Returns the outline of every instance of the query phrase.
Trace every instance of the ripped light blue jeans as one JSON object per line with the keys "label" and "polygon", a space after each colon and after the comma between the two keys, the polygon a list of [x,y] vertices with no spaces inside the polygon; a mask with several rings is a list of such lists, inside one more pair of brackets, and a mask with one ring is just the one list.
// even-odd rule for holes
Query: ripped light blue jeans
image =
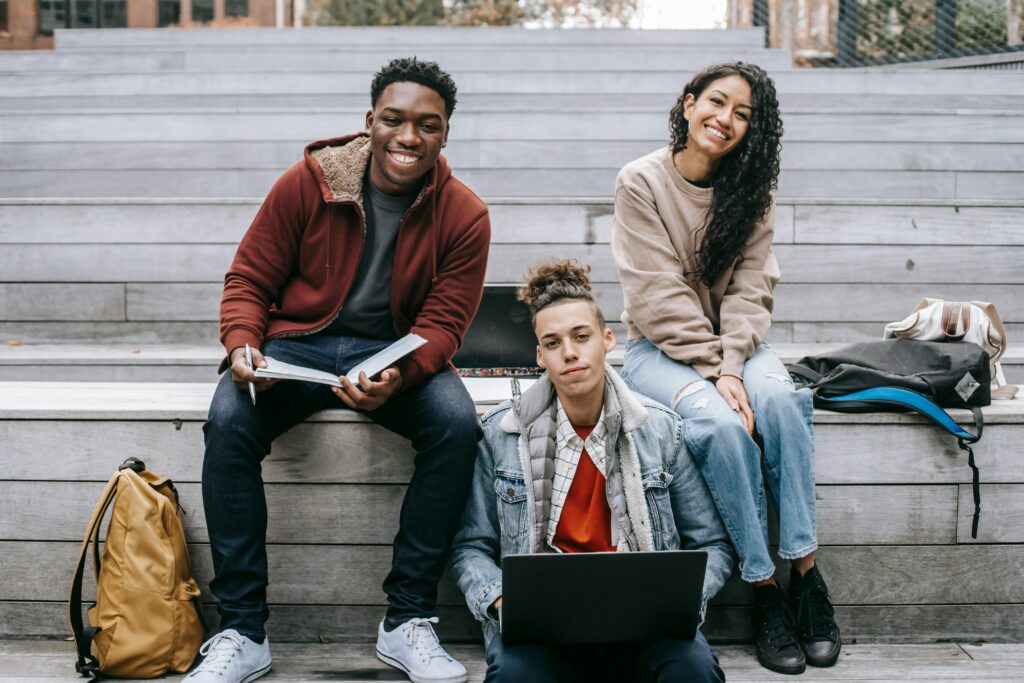
{"label": "ripped light blue jeans", "polygon": [[[753,583],[771,577],[776,570],[768,548],[767,504],[761,466],[762,451],[745,429],[739,414],[730,409],[713,384],[687,365],[669,357],[643,338],[628,342],[622,376],[634,390],[673,408],[684,420],[684,439],[707,483],[740,559],[742,580]],[[762,343],[744,365],[743,382],[755,415],[755,428],[763,443],[764,468],[768,485],[779,514],[779,557],[794,560],[814,552],[817,548],[813,452],[812,397],[808,390],[795,390],[785,367],[766,343]]]}

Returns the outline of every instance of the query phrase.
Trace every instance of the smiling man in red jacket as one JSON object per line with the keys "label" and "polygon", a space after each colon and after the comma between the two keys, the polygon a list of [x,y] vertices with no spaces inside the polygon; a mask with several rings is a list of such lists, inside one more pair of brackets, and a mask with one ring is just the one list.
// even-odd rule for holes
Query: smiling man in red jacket
{"label": "smiling man in red jacket", "polygon": [[[378,629],[377,654],[384,661],[405,671],[414,682],[457,683],[466,680],[466,670],[442,649],[435,634],[437,588],[468,492],[480,430],[473,401],[449,365],[477,310],[482,294],[490,234],[487,206],[452,174],[440,152],[446,144],[457,92],[450,76],[433,63],[399,58],[386,65],[373,79],[365,133],[309,144],[304,159],[285,172],[271,190],[240,245],[226,277],[221,310],[221,339],[228,354],[205,428],[203,495],[215,573],[210,589],[219,600],[221,631],[202,648],[207,659],[186,679],[190,683],[251,681],[270,669],[271,661],[264,625],[267,618],[266,504],[260,465],[275,438],[320,409],[347,406],[410,440],[416,451],[414,473],[403,502],[390,571],[382,586],[388,597],[388,610]],[[245,362],[247,344],[258,367],[264,356],[337,374],[344,384],[342,390],[298,381],[274,382],[255,377]],[[343,378],[348,370],[411,331],[429,342],[375,379],[363,377],[357,386]],[[254,406],[248,394],[249,381],[260,391]]]}

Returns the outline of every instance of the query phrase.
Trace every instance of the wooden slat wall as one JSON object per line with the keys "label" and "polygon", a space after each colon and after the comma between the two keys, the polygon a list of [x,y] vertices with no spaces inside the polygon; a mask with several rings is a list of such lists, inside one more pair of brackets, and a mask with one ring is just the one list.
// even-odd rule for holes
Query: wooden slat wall
{"label": "wooden slat wall", "polygon": [[[170,169],[221,170],[243,168],[282,172],[298,160],[308,139],[290,136],[287,140],[211,141],[124,141],[88,142],[79,140],[0,143],[0,170],[35,169],[87,170],[92,169]],[[903,171],[1024,171],[1020,143],[1002,143],[995,154],[992,145],[951,141],[943,145],[928,142],[843,140],[826,142],[786,140],[782,171],[833,169]],[[657,136],[636,140],[588,140],[584,143],[555,140],[478,140],[454,139],[444,153],[458,175],[470,168],[512,168],[615,169],[667,143],[660,130]]]}
{"label": "wooden slat wall", "polygon": [[[365,106],[343,111],[220,112],[216,110],[196,112],[95,112],[86,117],[76,112],[5,112],[0,142],[71,142],[83,140],[118,142],[151,140],[158,130],[163,141],[208,141],[211,145],[223,141],[278,140],[282,131],[287,131],[286,140],[316,140],[338,135],[340,131],[363,129]],[[577,110],[564,104],[558,110],[494,111],[461,111],[452,118],[452,146],[479,141],[493,141],[479,149],[502,167],[515,151],[500,149],[505,141],[550,141],[563,143],[544,154],[539,144],[529,148],[534,156],[551,158],[557,151],[570,152],[570,141],[665,141],[667,112],[654,108],[608,111],[592,108]],[[954,112],[937,110],[926,112],[786,112],[786,142],[876,142],[977,143],[1024,144],[1024,132],[1018,125],[1019,113],[1013,112],[1000,116],[986,110]],[[235,82],[247,80],[260,83],[267,77],[263,74],[233,75]],[[529,158],[522,160],[531,168],[538,167]],[[156,75],[151,81],[159,81],[165,75]],[[13,77],[0,75],[0,82]]]}
{"label": "wooden slat wall", "polygon": [[[843,545],[823,549],[821,567],[828,577],[835,603],[845,605],[923,605],[1024,603],[1024,586],[1001,579],[1019,571],[1024,561],[1024,546],[951,547],[942,545],[912,547],[893,545],[871,547]],[[294,605],[340,604],[357,605],[381,605],[386,600],[380,584],[390,568],[391,552],[388,546],[323,545],[314,548],[304,545],[271,545],[268,549],[269,572],[273,580],[268,590],[271,603]],[[80,543],[2,541],[0,549],[9,560],[10,579],[0,584],[0,601],[65,601],[80,547]],[[203,589],[203,601],[215,601],[207,586],[214,575],[208,544],[195,543],[190,545],[193,575]],[[750,590],[734,575],[712,603],[717,606],[750,605]],[[439,605],[462,606],[464,598],[450,575],[446,575],[440,586]],[[94,600],[94,579],[90,566],[84,581],[84,600]],[[972,567],[967,576],[948,571],[953,567]]]}
{"label": "wooden slat wall", "polygon": [[[1024,607],[1018,604],[980,605],[940,605],[884,605],[838,606],[836,616],[846,635],[856,634],[858,642],[915,643],[949,640],[950,624],[956,624],[958,641],[1019,642],[1024,636]],[[384,610],[379,606],[319,605],[290,605],[274,608],[267,624],[268,631],[277,642],[295,642],[367,641],[367,634],[374,634]],[[16,602],[0,602],[0,637],[50,637],[63,632],[54,630],[53,625],[67,623],[67,603],[20,601]],[[750,642],[750,607],[711,607],[702,629],[713,642]],[[479,626],[464,607],[442,606],[438,610],[441,622],[437,630],[443,641],[480,640]],[[206,608],[207,623],[216,624],[216,615],[211,605]],[[942,662],[940,671],[949,673],[948,664]],[[1019,671],[1019,663],[1013,662],[1011,671]]]}
{"label": "wooden slat wall", "polygon": [[[949,544],[957,542],[958,486],[863,486],[846,485],[834,487],[820,486],[816,492],[821,543],[894,544]],[[397,484],[375,485],[326,484],[310,487],[299,484],[267,484],[266,497],[270,519],[267,538],[269,543],[358,544],[389,544],[398,529],[398,510],[406,487]],[[76,482],[48,481],[40,482],[0,482],[0,538],[15,540],[74,540],[80,535],[79,520],[87,520],[94,504],[89,495],[95,486]],[[208,541],[199,485],[181,484],[180,489],[186,514],[186,531],[194,541]],[[53,497],[66,502],[58,510],[51,509]],[[999,541],[999,533],[1016,533],[1002,528],[988,533]]]}
{"label": "wooden slat wall", "polygon": [[[175,196],[211,197],[230,196],[264,196],[281,173],[276,170],[242,169],[217,170],[163,169],[142,172],[130,169],[60,170],[60,183],[54,181],[55,170],[36,170],[0,171],[0,183],[10,197],[101,196],[112,191],[123,197],[154,197],[173,192]],[[1005,172],[864,170],[798,170],[784,170],[779,179],[779,196],[808,197],[955,199],[1021,199],[1022,172]],[[526,197],[603,196],[612,192],[618,168],[556,169],[520,170],[522,169],[465,169],[458,176],[481,195]]]}
{"label": "wooden slat wall", "polygon": [[[1004,246],[854,245],[778,244],[775,249],[787,285],[796,283],[940,284],[948,282],[952,273],[958,273],[957,284],[1024,284],[1024,247],[1012,250]],[[183,244],[101,245],[83,244],[49,245],[6,245],[11,263],[4,276],[11,282],[48,282],[35,287],[52,287],[54,282],[103,282],[115,278],[127,282],[219,282],[230,264],[237,245]],[[615,283],[619,276],[608,244],[551,243],[547,244],[495,244],[491,247],[487,276],[490,282],[516,282],[530,263],[558,254],[590,264],[595,282]]]}
{"label": "wooden slat wall", "polygon": [[[240,238],[257,205],[253,200],[190,203],[181,201],[39,202],[0,201],[0,337],[29,343],[52,341],[195,342],[215,339],[222,279]],[[848,341],[879,336],[883,323],[905,317],[922,296],[988,300],[996,302],[1013,338],[1024,325],[1024,232],[1018,222],[1023,202],[974,201],[962,206],[949,202],[818,200],[779,200],[776,225],[776,249],[784,277],[777,291],[771,340],[786,342]],[[498,200],[493,201],[494,237],[488,271],[488,282],[518,282],[527,265],[545,257],[571,256],[592,265],[598,295],[609,319],[617,320],[623,303],[608,242],[613,207],[608,200]]]}
{"label": "wooden slat wall", "polygon": [[[957,638],[1013,641],[1024,637],[1024,589],[1015,579],[1024,567],[1024,475],[1019,465],[1019,444],[1024,436],[1024,422],[999,420],[989,426],[978,452],[984,483],[980,539],[970,539],[970,471],[954,442],[929,425],[904,423],[875,424],[870,414],[852,423],[819,423],[815,431],[820,564],[829,581],[848,638],[894,642]],[[382,610],[381,581],[388,568],[399,503],[411,470],[411,449],[401,438],[363,421],[321,421],[302,424],[279,439],[264,464],[268,504],[272,615],[269,627],[278,640],[365,639]],[[154,471],[175,475],[182,498],[196,577],[205,586],[212,576],[199,483],[202,454],[200,420],[10,420],[0,420],[0,556],[5,558],[4,578],[0,580],[0,635],[59,635],[66,629],[62,603],[84,526],[105,476],[128,454],[143,458]],[[750,590],[734,577],[714,601],[706,631],[721,642],[748,636]],[[441,585],[442,632],[447,638],[474,639],[478,633],[450,576]]]}

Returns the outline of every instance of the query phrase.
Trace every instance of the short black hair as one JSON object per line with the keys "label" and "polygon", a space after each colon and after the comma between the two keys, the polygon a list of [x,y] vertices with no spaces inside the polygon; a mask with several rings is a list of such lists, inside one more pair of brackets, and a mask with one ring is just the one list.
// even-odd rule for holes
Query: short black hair
{"label": "short black hair", "polygon": [[371,85],[371,106],[375,107],[382,92],[390,85],[397,82],[413,82],[429,88],[437,92],[445,102],[446,115],[449,119],[455,110],[457,89],[451,76],[440,68],[436,62],[419,60],[415,57],[394,59],[387,64],[375,75]]}

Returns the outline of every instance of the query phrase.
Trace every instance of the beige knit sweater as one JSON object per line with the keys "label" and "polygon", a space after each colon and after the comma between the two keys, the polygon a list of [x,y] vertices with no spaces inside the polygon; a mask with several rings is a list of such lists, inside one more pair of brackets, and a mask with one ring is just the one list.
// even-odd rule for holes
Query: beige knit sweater
{"label": "beige knit sweater", "polygon": [[673,166],[671,148],[666,147],[625,165],[617,177],[611,243],[624,293],[625,308],[622,319],[628,326],[628,339],[645,337],[670,357],[692,366],[701,376],[710,379],[725,374],[742,378],[744,364],[767,333],[772,320],[773,290],[781,275],[771,246],[774,232],[774,205],[756,227],[736,264],[725,271],[710,290],[699,281],[695,260],[714,193],[687,182]]}

